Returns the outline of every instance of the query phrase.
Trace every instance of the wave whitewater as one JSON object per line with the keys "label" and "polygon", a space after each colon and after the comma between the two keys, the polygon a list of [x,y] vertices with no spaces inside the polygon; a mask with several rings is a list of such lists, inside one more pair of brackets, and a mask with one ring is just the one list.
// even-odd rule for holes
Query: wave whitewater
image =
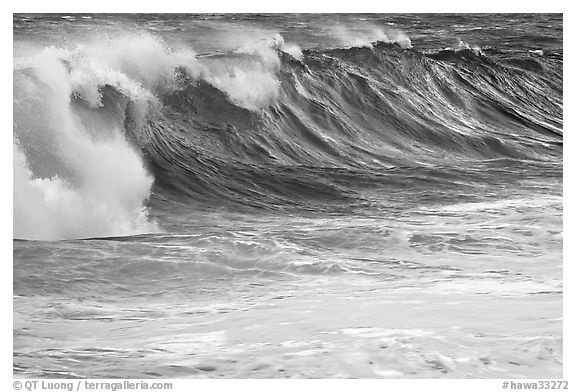
{"label": "wave whitewater", "polygon": [[[499,51],[493,48],[475,48],[463,43],[459,47],[427,51],[413,49],[409,38],[401,32],[378,32],[372,42],[357,37],[340,48],[307,51],[286,42],[279,34],[247,41],[233,51],[199,54],[183,44],[173,48],[152,33],[130,34],[69,49],[50,47],[33,56],[14,60],[14,238],[49,240],[152,233],[162,229],[149,217],[150,208],[171,202],[205,204],[240,205],[270,209],[327,205],[336,200],[353,200],[355,190],[379,181],[389,181],[388,173],[418,168],[443,171],[490,160],[544,161],[562,157],[562,52]],[[407,181],[429,181],[415,177],[402,177]]]}

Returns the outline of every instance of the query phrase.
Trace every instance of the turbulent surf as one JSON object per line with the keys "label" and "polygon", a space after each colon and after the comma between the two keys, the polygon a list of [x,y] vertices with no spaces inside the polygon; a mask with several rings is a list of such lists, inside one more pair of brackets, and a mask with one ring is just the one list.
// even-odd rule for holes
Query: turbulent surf
{"label": "turbulent surf", "polygon": [[[561,377],[563,80],[562,15],[14,15],[14,212],[15,374],[32,376],[125,377],[167,376],[258,377],[533,377],[535,365],[544,377]],[[78,333],[64,337],[56,329],[76,324]],[[475,314],[491,321],[504,317],[502,327],[486,326]],[[516,310],[521,307],[535,318],[529,320]]]}

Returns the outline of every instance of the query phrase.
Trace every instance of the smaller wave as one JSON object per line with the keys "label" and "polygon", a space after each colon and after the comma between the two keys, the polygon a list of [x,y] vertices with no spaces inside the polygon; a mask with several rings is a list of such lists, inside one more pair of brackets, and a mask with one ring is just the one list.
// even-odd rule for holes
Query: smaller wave
{"label": "smaller wave", "polygon": [[345,48],[354,47],[373,47],[378,42],[398,44],[401,48],[406,49],[412,48],[411,39],[403,31],[396,29],[384,29],[376,25],[366,23],[357,26],[353,29],[343,25],[338,25],[331,28],[331,32],[338,42],[338,45]]}
{"label": "smaller wave", "polygon": [[460,50],[469,50],[473,52],[478,55],[483,54],[485,54],[482,52],[482,48],[477,45],[471,45],[468,43],[461,40],[459,40],[458,47],[457,49]]}
{"label": "smaller wave", "polygon": [[[437,60],[446,61],[469,60],[477,60],[482,58],[486,58],[483,50],[480,46],[474,45],[470,45],[469,43],[459,40],[457,45],[453,47],[447,47],[443,49],[437,50],[429,50],[424,52],[425,55],[429,57]],[[487,49],[491,49],[488,46]]]}

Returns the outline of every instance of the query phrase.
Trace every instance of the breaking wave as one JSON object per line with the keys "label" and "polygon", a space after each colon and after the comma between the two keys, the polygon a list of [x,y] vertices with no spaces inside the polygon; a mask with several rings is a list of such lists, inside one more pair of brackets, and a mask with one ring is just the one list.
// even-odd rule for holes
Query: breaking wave
{"label": "breaking wave", "polygon": [[506,52],[461,43],[458,47],[424,52],[413,49],[409,37],[400,31],[375,28],[362,35],[337,27],[335,31],[343,47],[323,50],[301,50],[297,45],[286,43],[281,35],[246,38],[232,50],[200,55],[184,44],[174,48],[152,34],[131,34],[85,44],[71,49],[48,47],[33,56],[14,60],[14,238],[47,240],[147,233],[161,230],[149,216],[150,208],[161,208],[164,202],[235,205],[272,209],[324,204],[352,198],[356,190],[376,182],[391,181],[391,174],[422,168],[441,171],[479,161],[499,159],[538,161],[562,156],[562,53]]}

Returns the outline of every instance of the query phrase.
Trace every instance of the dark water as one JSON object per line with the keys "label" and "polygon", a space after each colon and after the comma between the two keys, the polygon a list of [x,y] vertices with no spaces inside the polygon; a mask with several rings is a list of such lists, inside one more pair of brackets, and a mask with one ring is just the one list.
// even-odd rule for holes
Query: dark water
{"label": "dark water", "polygon": [[563,72],[562,15],[410,15],[340,14],[224,15],[26,15],[14,15],[14,375],[25,377],[424,377],[556,378],[562,376],[562,240]]}

